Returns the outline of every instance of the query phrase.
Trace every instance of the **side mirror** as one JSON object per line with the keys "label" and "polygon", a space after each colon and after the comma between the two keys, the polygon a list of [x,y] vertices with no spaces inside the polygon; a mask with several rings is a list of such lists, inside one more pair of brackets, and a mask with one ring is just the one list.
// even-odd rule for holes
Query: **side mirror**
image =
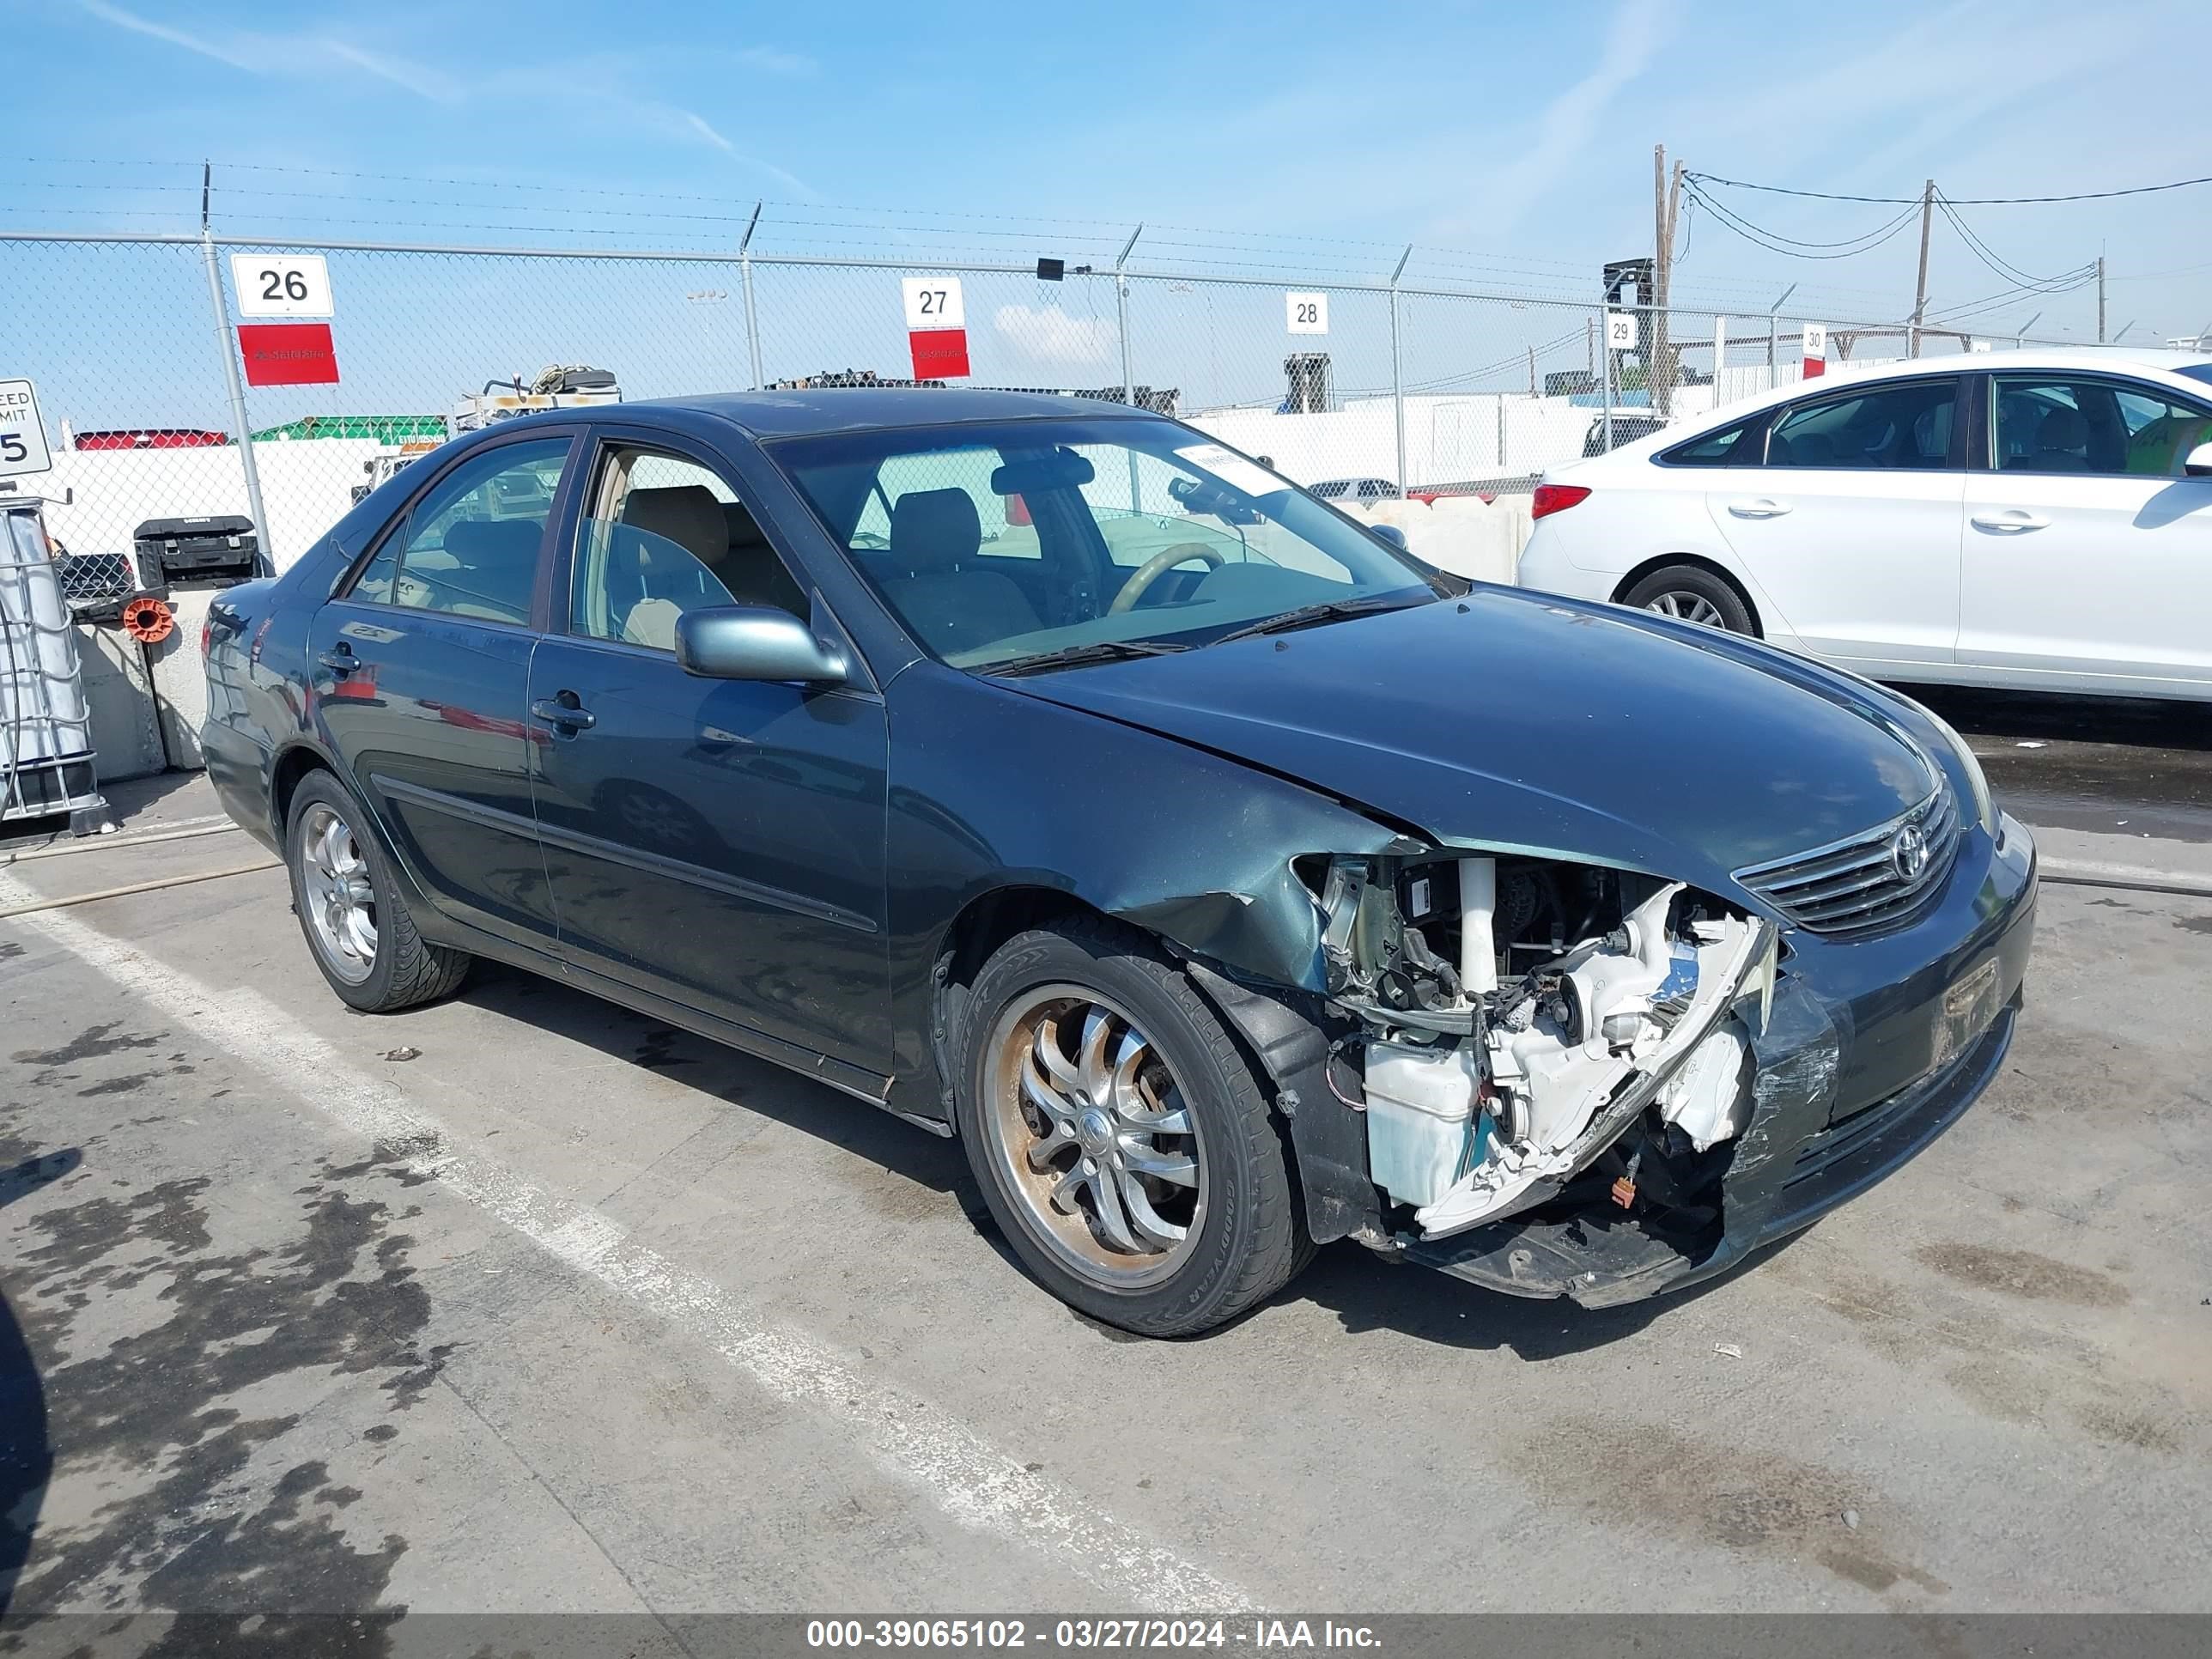
{"label": "side mirror", "polygon": [[2196,446],[2185,459],[2184,470],[2186,476],[2196,477],[2212,477],[2212,441]]}
{"label": "side mirror", "polygon": [[691,610],[678,618],[674,648],[678,665],[688,673],[702,678],[746,681],[790,682],[823,686],[844,684],[850,672],[843,650],[825,645],[803,620],[774,607],[739,605]]}
{"label": "side mirror", "polygon": [[1388,524],[1374,524],[1367,526],[1370,533],[1391,544],[1401,551],[1409,551],[1408,540],[1403,530],[1398,526]]}

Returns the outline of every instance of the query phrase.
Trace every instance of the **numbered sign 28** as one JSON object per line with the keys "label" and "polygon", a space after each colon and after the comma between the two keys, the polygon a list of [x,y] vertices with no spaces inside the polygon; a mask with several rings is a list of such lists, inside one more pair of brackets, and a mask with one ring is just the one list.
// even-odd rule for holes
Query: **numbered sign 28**
{"label": "numbered sign 28", "polygon": [[1634,313],[1624,312],[1608,312],[1606,318],[1607,345],[1610,350],[1627,350],[1635,349],[1638,339],[1638,319]]}
{"label": "numbered sign 28", "polygon": [[906,325],[909,331],[964,328],[964,307],[960,280],[955,276],[902,277],[901,282]]}
{"label": "numbered sign 28", "polygon": [[1285,293],[1287,332],[1292,334],[1326,335],[1328,331],[1328,295],[1325,292],[1293,292]]}
{"label": "numbered sign 28", "polygon": [[237,314],[242,317],[329,317],[334,314],[331,286],[325,258],[319,255],[235,253],[230,258]]}

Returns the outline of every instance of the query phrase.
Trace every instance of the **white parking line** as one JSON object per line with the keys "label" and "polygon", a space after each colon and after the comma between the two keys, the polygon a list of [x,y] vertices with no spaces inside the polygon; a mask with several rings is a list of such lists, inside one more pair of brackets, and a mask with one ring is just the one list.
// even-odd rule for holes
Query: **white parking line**
{"label": "white parking line", "polygon": [[[623,1227],[597,1210],[558,1198],[477,1148],[462,1149],[442,1124],[386,1082],[358,1071],[339,1050],[311,1034],[257,992],[216,989],[64,914],[27,915],[15,923],[82,960],[120,988],[220,1046],[342,1127],[398,1152],[407,1168],[435,1176],[447,1189],[489,1213],[570,1269],[590,1277],[710,1346],[771,1395],[836,1419],[886,1471],[916,1486],[957,1522],[1042,1552],[1116,1600],[1148,1610],[1221,1613],[1251,1611],[1258,1605],[1246,1592],[1151,1541],[1142,1531],[1104,1514],[1080,1493],[1029,1470],[945,1412],[866,1378],[806,1335],[764,1322],[720,1286],[629,1240]],[[36,894],[0,872],[0,905],[33,902]]]}

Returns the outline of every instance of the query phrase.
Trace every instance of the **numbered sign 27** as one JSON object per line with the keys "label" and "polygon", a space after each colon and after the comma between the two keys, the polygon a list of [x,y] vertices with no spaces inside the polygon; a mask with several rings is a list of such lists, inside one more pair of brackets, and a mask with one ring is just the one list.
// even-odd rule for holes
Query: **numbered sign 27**
{"label": "numbered sign 27", "polygon": [[230,260],[237,314],[242,317],[331,317],[335,313],[325,259],[319,255],[235,253]]}
{"label": "numbered sign 27", "polygon": [[1328,295],[1325,292],[1293,292],[1285,293],[1286,327],[1290,334],[1325,335],[1328,332]]}
{"label": "numbered sign 27", "polygon": [[954,276],[902,277],[901,283],[906,325],[909,331],[964,328],[964,307],[960,280]]}

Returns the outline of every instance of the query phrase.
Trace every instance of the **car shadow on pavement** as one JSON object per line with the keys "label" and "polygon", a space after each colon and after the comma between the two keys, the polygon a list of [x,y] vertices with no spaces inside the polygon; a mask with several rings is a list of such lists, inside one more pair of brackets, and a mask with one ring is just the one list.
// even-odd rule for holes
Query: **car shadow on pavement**
{"label": "car shadow on pavement", "polygon": [[1419,1266],[1385,1262],[1358,1245],[1343,1243],[1323,1250],[1309,1270],[1282,1293],[1282,1301],[1310,1300],[1334,1312],[1347,1333],[1385,1328],[1441,1346],[1480,1350],[1510,1349],[1524,1361],[1537,1362],[1571,1357],[1632,1336],[1662,1316],[1721,1288],[1784,1248],[1801,1234],[1794,1234],[1717,1275],[1687,1289],[1607,1309],[1587,1310],[1565,1298],[1538,1300],[1489,1290]]}
{"label": "car shadow on pavement", "polygon": [[[0,1291],[0,1615],[7,1613],[27,1558],[53,1464],[45,1391],[35,1358],[10,1298]],[[82,1152],[73,1147],[24,1159],[0,1172],[0,1207],[9,1204],[70,1174],[82,1164]]]}
{"label": "car shadow on pavement", "polygon": [[[924,1206],[900,1200],[901,1214],[923,1213],[928,1193],[937,1194],[945,1212],[957,1206],[983,1242],[1018,1273],[1024,1269],[977,1192],[959,1146],[775,1066],[523,970],[480,962],[458,997],[476,1008],[547,1030],[836,1146],[911,1187]],[[1510,1348],[1526,1361],[1569,1357],[1633,1335],[1662,1314],[1715,1290],[1785,1245],[1772,1246],[1748,1262],[1680,1292],[1607,1310],[1589,1310],[1565,1300],[1536,1301],[1489,1291],[1423,1267],[1385,1262],[1354,1243],[1330,1245],[1279,1296],[1243,1316],[1308,1300],[1333,1312],[1349,1332],[1388,1328],[1436,1344],[1475,1349]],[[1110,1328],[1070,1310],[1076,1322],[1104,1340],[1148,1340]]]}

